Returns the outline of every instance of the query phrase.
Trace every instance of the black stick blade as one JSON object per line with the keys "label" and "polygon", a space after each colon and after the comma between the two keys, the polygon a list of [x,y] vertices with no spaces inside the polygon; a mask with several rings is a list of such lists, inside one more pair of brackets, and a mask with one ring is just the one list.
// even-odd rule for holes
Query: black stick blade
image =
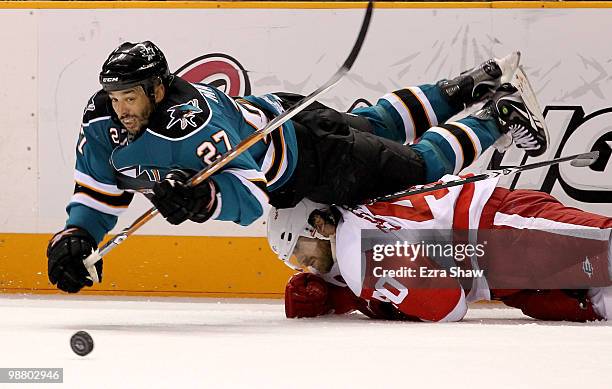
{"label": "black stick blade", "polygon": [[371,19],[373,11],[373,1],[369,0],[366,11],[359,34],[355,43],[349,55],[342,66],[344,68],[347,70],[352,67],[363,45]]}
{"label": "black stick blade", "polygon": [[598,160],[599,156],[599,151],[594,151],[592,152],[586,153],[579,155],[574,159],[570,162],[570,165],[576,167],[586,167],[590,166],[596,162]]}

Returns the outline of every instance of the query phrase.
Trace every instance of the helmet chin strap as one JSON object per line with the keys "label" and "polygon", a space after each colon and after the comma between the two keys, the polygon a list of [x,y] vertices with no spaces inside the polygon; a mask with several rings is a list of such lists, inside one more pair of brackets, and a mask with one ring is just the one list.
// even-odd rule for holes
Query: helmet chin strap
{"label": "helmet chin strap", "polygon": [[[143,90],[148,97],[152,105],[151,115],[157,108],[158,103],[156,102],[155,89],[156,85],[155,80],[159,81],[159,85],[166,87],[162,78],[160,77],[155,77],[157,78],[145,80],[141,86]],[[166,96],[162,96],[162,99]]]}
{"label": "helmet chin strap", "polygon": [[150,101],[152,105],[152,107],[151,112],[149,116],[153,114],[153,113],[157,108],[157,104],[155,100],[155,96],[154,93],[150,95],[148,95]]}

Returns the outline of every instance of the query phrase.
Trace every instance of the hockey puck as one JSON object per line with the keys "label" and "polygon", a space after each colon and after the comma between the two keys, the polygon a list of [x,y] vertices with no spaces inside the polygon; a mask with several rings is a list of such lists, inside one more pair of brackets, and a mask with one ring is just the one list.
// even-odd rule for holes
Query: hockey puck
{"label": "hockey puck", "polygon": [[77,331],[70,339],[70,345],[72,349],[76,354],[80,356],[84,356],[88,354],[92,351],[94,347],[94,343],[92,337],[85,331]]}

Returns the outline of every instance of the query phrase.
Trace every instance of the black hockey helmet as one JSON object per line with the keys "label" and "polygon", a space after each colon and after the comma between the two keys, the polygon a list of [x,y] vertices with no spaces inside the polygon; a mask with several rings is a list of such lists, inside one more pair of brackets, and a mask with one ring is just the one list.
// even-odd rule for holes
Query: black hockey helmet
{"label": "black hockey helmet", "polygon": [[125,42],[112,52],[104,63],[99,76],[99,80],[102,87],[107,92],[127,89],[141,84],[147,96],[151,94],[153,90],[154,80],[158,78],[163,82],[169,78],[170,74],[167,61],[163,53],[156,45],[149,41],[144,41],[136,43]]}

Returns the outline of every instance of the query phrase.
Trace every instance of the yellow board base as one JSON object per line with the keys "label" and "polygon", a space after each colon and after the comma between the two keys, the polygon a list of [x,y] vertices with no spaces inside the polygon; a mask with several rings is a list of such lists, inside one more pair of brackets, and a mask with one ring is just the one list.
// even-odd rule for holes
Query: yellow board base
{"label": "yellow board base", "polygon": [[[91,288],[84,288],[81,294],[96,295],[203,297],[279,298],[283,296],[285,284],[293,272],[280,262],[271,251],[265,238],[233,237],[151,236],[135,236],[131,237],[104,258],[103,282]],[[0,234],[0,293],[28,293],[45,294],[60,293],[48,282],[45,250],[50,234]]]}

